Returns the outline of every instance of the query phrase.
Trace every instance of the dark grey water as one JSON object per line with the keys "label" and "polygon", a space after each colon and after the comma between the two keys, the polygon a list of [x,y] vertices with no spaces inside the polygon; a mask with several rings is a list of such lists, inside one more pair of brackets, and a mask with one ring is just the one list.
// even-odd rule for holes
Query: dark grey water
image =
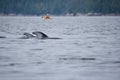
{"label": "dark grey water", "polygon": [[[120,78],[120,17],[113,17],[115,16],[110,17],[106,16],[106,17],[102,16],[104,17],[54,17],[53,16],[51,20],[45,20],[40,17],[0,17],[0,36],[7,37],[5,38],[0,38],[0,80],[119,80]],[[56,40],[48,39],[50,40],[26,39],[19,39],[17,38],[21,37],[24,32],[28,32],[30,33],[34,31],[40,31],[44,32],[49,35],[47,36],[54,37],[58,37],[63,39]]]}

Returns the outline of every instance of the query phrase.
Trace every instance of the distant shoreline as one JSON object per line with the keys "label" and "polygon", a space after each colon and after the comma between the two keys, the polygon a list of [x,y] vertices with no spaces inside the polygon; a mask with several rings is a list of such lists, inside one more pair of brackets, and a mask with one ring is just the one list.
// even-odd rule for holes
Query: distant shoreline
{"label": "distant shoreline", "polygon": [[[66,13],[68,14],[56,15],[48,14],[51,16],[120,16],[120,13],[112,13],[108,14],[96,13],[74,13],[76,14],[72,13]],[[38,15],[24,14],[18,14],[10,13],[8,14],[0,13],[0,16],[45,16],[47,14]]]}

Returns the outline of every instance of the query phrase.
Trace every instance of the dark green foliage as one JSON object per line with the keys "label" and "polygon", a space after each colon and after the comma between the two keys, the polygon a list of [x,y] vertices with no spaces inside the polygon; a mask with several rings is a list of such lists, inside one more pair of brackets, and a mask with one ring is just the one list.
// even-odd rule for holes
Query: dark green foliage
{"label": "dark green foliage", "polygon": [[39,15],[48,13],[56,15],[60,15],[68,13],[87,13],[91,12],[96,13],[101,13],[106,14],[113,13],[117,14],[120,13],[120,0],[0,0],[0,13],[9,14],[9,13],[20,14],[29,15],[27,14],[32,15]]}

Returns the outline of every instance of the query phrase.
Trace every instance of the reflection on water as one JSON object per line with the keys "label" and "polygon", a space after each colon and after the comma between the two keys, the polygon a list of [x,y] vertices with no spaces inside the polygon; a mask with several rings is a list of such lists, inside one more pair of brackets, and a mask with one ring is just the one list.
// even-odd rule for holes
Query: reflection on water
{"label": "reflection on water", "polygon": [[[53,17],[53,19],[49,20],[44,20],[40,17],[0,17],[0,79],[3,80],[58,80],[111,80],[119,80],[120,78],[120,36],[119,38],[120,32],[120,17]],[[32,38],[33,39],[19,39],[19,37],[21,37],[24,32],[32,33],[34,31],[40,31],[45,32],[48,36],[53,37],[58,37],[63,39],[56,40],[50,39],[40,40]]]}

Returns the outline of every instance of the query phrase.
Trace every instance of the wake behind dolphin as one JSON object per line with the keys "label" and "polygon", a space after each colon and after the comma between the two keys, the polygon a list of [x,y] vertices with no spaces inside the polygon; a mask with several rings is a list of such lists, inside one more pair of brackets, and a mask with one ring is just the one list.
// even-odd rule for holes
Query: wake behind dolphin
{"label": "wake behind dolphin", "polygon": [[0,38],[7,38],[4,36],[0,36]]}
{"label": "wake behind dolphin", "polygon": [[25,32],[24,34],[23,32],[23,36],[18,39],[26,39],[35,38],[35,35]]}
{"label": "wake behind dolphin", "polygon": [[35,38],[40,39],[62,39],[60,38],[52,37],[48,37],[45,33],[38,31],[34,31],[36,32],[32,32],[32,34],[36,35]]}

